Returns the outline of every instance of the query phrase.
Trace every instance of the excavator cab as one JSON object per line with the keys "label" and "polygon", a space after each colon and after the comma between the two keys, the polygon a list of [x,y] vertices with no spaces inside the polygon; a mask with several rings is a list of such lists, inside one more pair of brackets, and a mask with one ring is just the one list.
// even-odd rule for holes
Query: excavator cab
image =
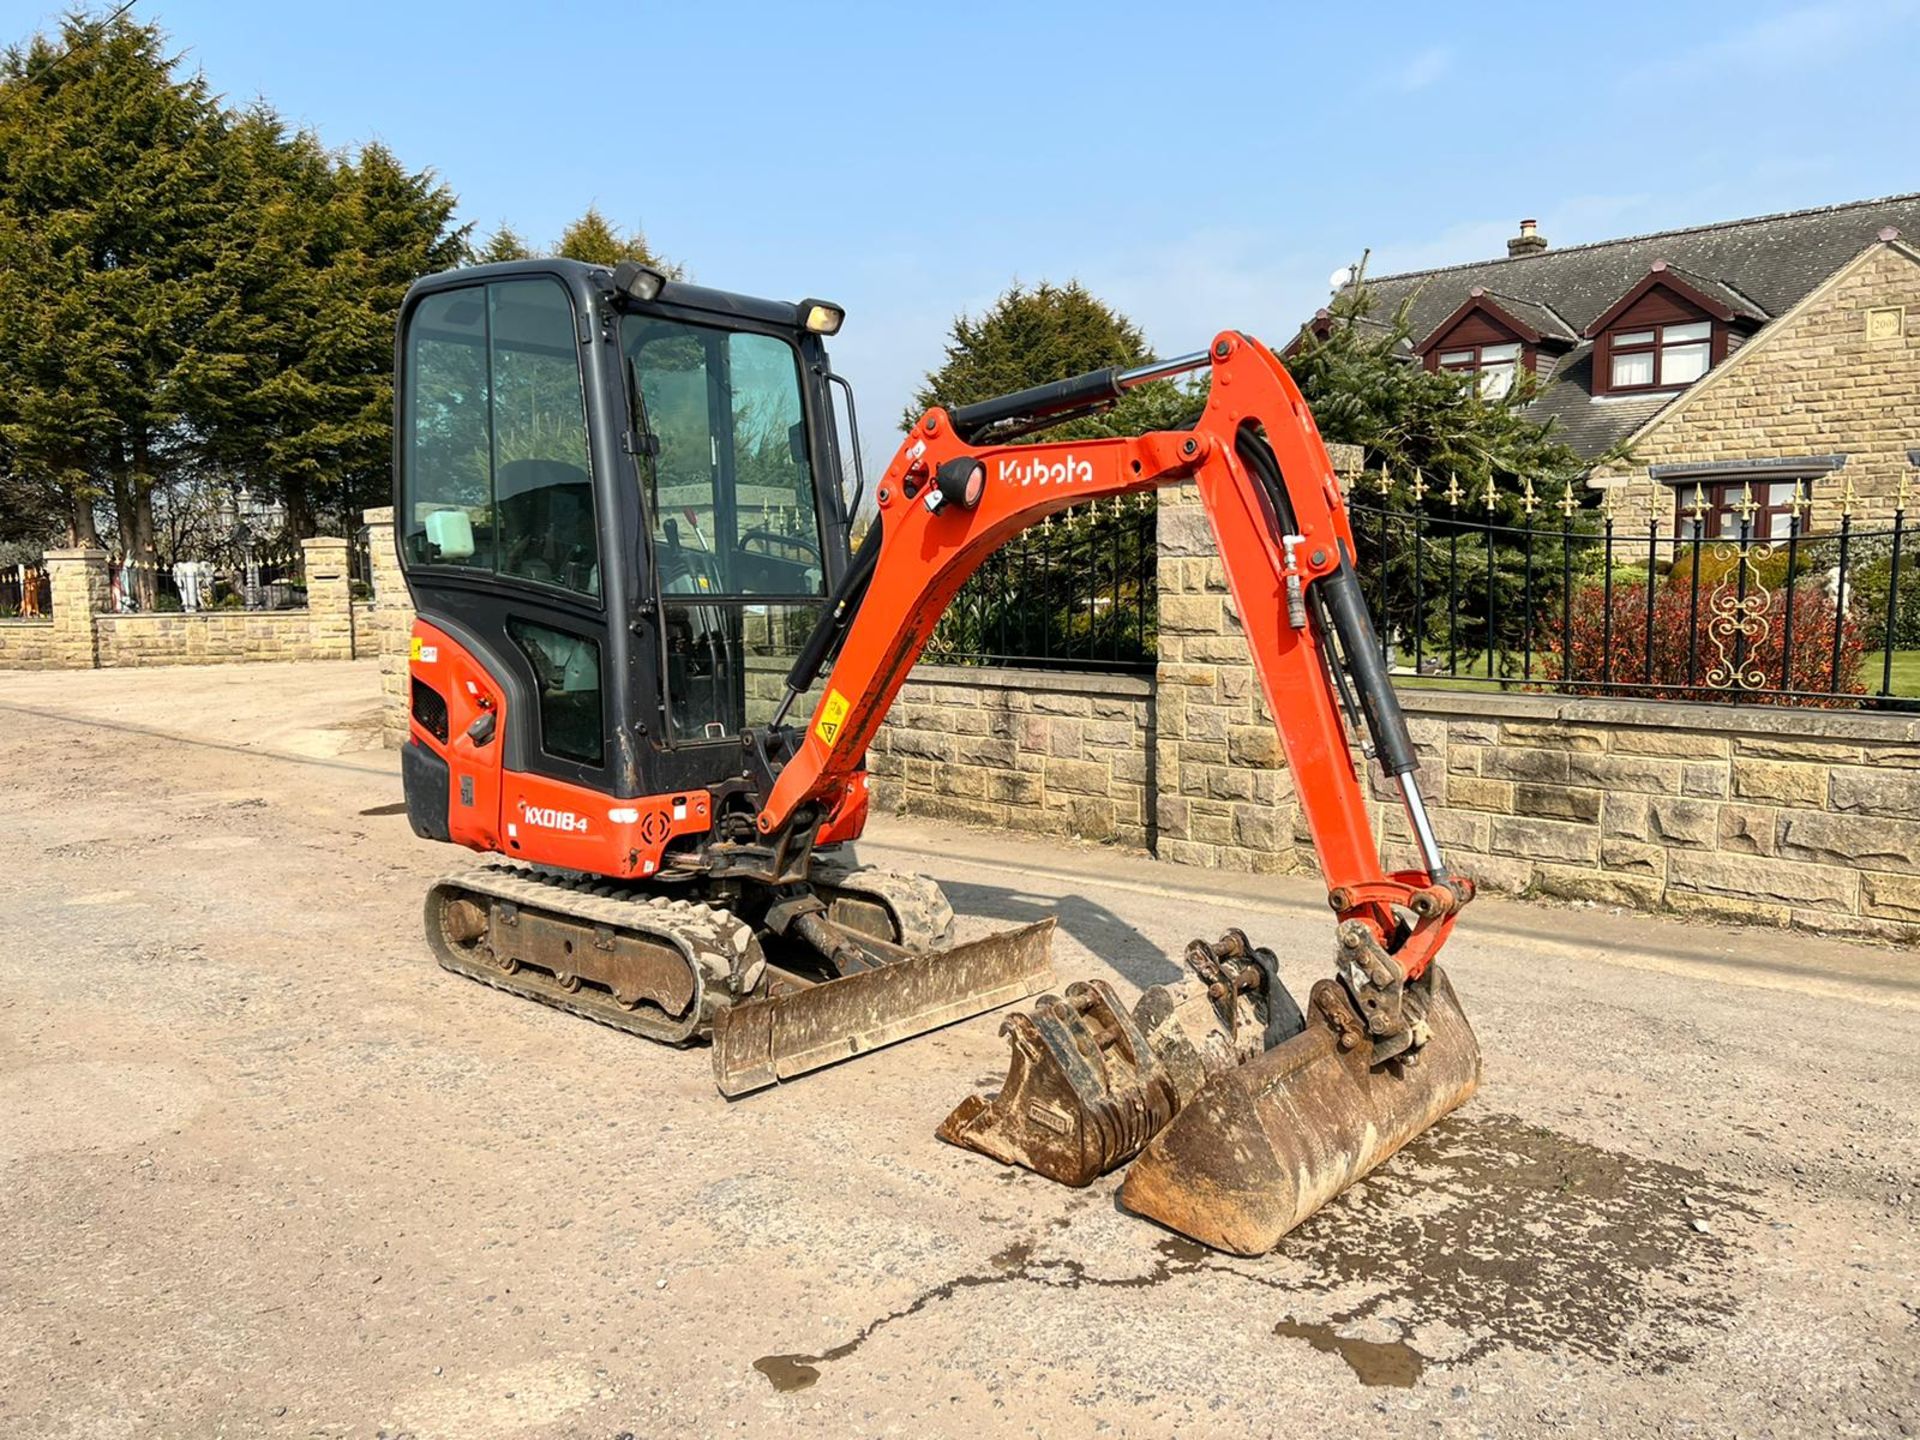
{"label": "excavator cab", "polygon": [[[851,439],[838,429],[824,340],[840,314],[833,306],[760,300],[678,283],[646,300],[613,286],[611,272],[566,261],[532,261],[460,271],[421,284],[409,301],[399,337],[396,531],[403,567],[423,615],[441,617],[480,643],[498,666],[497,684],[525,703],[504,707],[495,743],[508,755],[507,767],[621,799],[710,787],[739,774],[741,730],[768,718],[788,667],[849,559]],[[438,776],[420,776],[438,799]]]}

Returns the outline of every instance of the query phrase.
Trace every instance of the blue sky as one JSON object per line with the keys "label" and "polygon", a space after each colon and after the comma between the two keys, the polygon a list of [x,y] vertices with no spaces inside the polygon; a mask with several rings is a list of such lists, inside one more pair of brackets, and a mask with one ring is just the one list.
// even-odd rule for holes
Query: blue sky
{"label": "blue sky", "polygon": [[[214,0],[139,0],[133,13],[157,22],[230,101],[262,97],[336,147],[383,139],[409,164],[438,170],[482,233],[505,220],[534,242],[548,241],[591,200],[712,285],[779,296],[824,295],[850,308],[835,360],[860,388],[869,451],[891,450],[894,420],[958,311],[984,308],[1011,280],[1078,279],[1140,322],[1161,354],[1193,349],[1227,326],[1282,340],[1325,299],[1327,275],[1371,246],[1375,273],[1496,255],[1524,215],[1557,245],[1920,188],[1920,121],[1910,82],[1920,56],[1920,5],[1911,0],[1839,0],[1835,3],[1187,4],[605,4],[331,0],[287,6]],[[58,5],[0,0],[0,40],[55,23]]]}

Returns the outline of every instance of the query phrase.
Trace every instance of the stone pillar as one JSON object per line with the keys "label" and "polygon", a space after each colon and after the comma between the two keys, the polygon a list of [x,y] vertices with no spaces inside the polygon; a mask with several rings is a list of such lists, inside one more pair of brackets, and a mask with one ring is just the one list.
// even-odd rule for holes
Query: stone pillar
{"label": "stone pillar", "polygon": [[399,564],[392,507],[375,507],[362,512],[368,531],[374,594],[372,618],[377,633],[383,696],[382,733],[387,746],[397,748],[405,743],[408,732],[410,638],[415,611]]}
{"label": "stone pillar", "polygon": [[1294,793],[1280,757],[1273,719],[1261,698],[1244,634],[1227,592],[1226,577],[1194,485],[1190,481],[1159,492],[1157,577],[1159,620],[1155,729],[1156,854],[1175,863],[1265,873],[1291,870],[1297,866]]}
{"label": "stone pillar", "polygon": [[313,537],[302,540],[307,597],[310,654],[313,659],[328,660],[353,658],[353,622],[347,540],[335,537]]}
{"label": "stone pillar", "polygon": [[[1225,572],[1194,485],[1186,482],[1160,491],[1158,521],[1159,652],[1156,672],[1155,763],[1157,855],[1177,863],[1263,873],[1313,868],[1313,852],[1281,751],[1274,719],[1261,693],[1239,616],[1228,593]],[[1329,445],[1336,471],[1350,481],[1363,463],[1359,446]]]}
{"label": "stone pillar", "polygon": [[55,665],[64,668],[94,668],[98,662],[95,616],[107,611],[111,602],[107,552],[97,548],[81,547],[46,551],[45,559],[52,590],[52,655]]}

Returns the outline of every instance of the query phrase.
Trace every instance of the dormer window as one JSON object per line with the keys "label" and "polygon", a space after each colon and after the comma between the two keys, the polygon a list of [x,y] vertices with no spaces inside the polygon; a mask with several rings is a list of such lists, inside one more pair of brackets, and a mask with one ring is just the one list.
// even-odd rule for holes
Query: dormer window
{"label": "dormer window", "polygon": [[1638,331],[1616,331],[1609,337],[1610,387],[1614,391],[1679,387],[1703,377],[1710,367],[1713,332],[1712,321],[1702,320],[1658,325]]}
{"label": "dormer window", "polygon": [[1592,375],[1594,394],[1633,393],[1682,388],[1701,379],[1743,337],[1768,319],[1764,310],[1728,284],[1656,260],[1644,276],[1584,330],[1584,336],[1595,341]]}
{"label": "dormer window", "polygon": [[1478,345],[1439,352],[1437,369],[1477,374],[1480,393],[1487,399],[1501,399],[1512,390],[1517,370],[1523,359],[1523,346],[1517,342]]}
{"label": "dormer window", "polygon": [[1549,307],[1541,303],[1500,295],[1475,287],[1464,303],[1415,346],[1415,353],[1429,370],[1477,375],[1480,394],[1491,401],[1509,396],[1522,369],[1535,373],[1550,369],[1578,338],[1569,325]]}

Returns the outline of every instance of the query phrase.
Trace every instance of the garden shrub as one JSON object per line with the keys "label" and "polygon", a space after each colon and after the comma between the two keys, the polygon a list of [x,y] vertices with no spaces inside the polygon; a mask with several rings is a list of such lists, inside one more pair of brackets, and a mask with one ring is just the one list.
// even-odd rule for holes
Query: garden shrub
{"label": "garden shrub", "polygon": [[[1849,604],[1868,650],[1879,650],[1888,644],[1888,592],[1893,573],[1890,555],[1848,570],[1847,584]],[[1891,642],[1894,649],[1920,649],[1920,564],[1912,554],[1903,554],[1898,581],[1899,593],[1893,619]]]}
{"label": "garden shrub", "polygon": [[[1863,694],[1867,691],[1860,672],[1864,648],[1862,629],[1851,612],[1840,615],[1838,679],[1834,675],[1835,606],[1822,585],[1797,584],[1791,595],[1793,645],[1790,658],[1784,656],[1789,598],[1784,588],[1772,591],[1760,615],[1766,626],[1740,649],[1740,673],[1754,684],[1737,684],[1734,676],[1715,677],[1715,669],[1730,664],[1736,652],[1731,633],[1716,642],[1709,590],[1703,581],[1696,617],[1690,588],[1668,585],[1655,591],[1649,653],[1646,590],[1614,587],[1610,630],[1604,589],[1595,583],[1575,593],[1568,643],[1562,644],[1557,614],[1544,627],[1542,669],[1547,678],[1567,684],[1613,682],[1598,693],[1639,698],[1828,706],[1845,706],[1847,701],[1761,694],[1754,691],[1785,690]],[[1693,647],[1692,687],[1688,686],[1690,637]]]}

